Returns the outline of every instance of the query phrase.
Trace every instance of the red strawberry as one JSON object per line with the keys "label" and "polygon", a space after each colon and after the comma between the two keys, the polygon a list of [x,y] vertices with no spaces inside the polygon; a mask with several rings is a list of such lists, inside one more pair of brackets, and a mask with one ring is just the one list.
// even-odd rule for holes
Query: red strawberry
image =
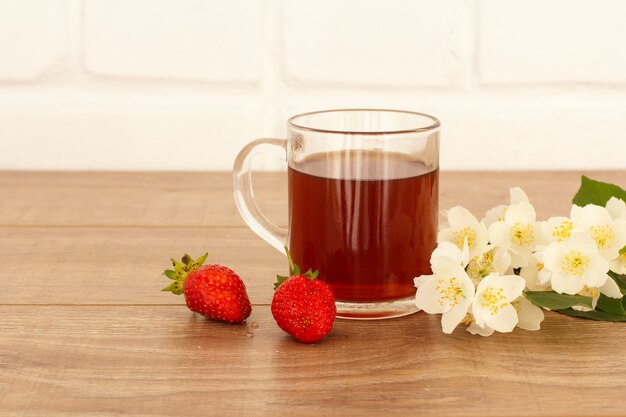
{"label": "red strawberry", "polygon": [[293,275],[289,277],[283,277],[279,276],[274,288],[276,289],[271,306],[273,316],[280,328],[291,335],[300,342],[309,343],[317,342],[323,338],[331,331],[336,315],[336,309],[334,295],[329,285],[324,281],[317,279],[318,271],[311,272],[311,269],[302,274],[298,265],[294,264],[287,248],[285,247]]}
{"label": "red strawberry", "polygon": [[202,266],[208,254],[202,256],[195,260],[186,254],[181,262],[171,259],[175,270],[165,270],[164,274],[174,281],[162,291],[170,291],[178,296],[184,292],[187,305],[190,310],[202,314],[210,319],[233,323],[241,323],[251,315],[251,305],[243,282],[239,276],[229,268],[217,264]]}

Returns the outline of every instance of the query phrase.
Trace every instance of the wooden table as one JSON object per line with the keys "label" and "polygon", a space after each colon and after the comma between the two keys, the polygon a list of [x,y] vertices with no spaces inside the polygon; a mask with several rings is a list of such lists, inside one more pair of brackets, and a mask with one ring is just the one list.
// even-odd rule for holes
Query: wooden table
{"label": "wooden table", "polygon": [[[460,328],[451,335],[441,334],[438,317],[421,314],[387,321],[337,321],[333,332],[320,343],[305,346],[294,341],[276,327],[269,310],[274,274],[287,271],[286,259],[246,229],[234,207],[229,173],[44,173],[0,172],[0,416],[119,415],[147,416],[310,415],[626,415],[626,324],[595,322],[548,313],[540,332],[521,331],[484,338],[470,335]],[[159,291],[168,281],[159,274],[168,264],[168,258],[188,251],[194,256],[208,250],[211,261],[231,266],[245,279],[254,311],[245,325],[213,323],[187,311],[181,298]],[[443,173],[441,184],[441,207],[462,204],[481,216],[488,207],[508,200],[508,186],[524,186],[541,217],[567,213],[581,173]],[[286,189],[284,175],[260,174],[255,177],[256,193],[269,217],[284,225],[286,217]],[[626,185],[626,171],[586,173],[596,178]]]}

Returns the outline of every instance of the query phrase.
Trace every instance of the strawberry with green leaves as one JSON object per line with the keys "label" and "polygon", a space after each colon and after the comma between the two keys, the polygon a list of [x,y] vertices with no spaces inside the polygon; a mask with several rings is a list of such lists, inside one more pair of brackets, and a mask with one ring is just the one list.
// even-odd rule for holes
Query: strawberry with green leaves
{"label": "strawberry with green leaves", "polygon": [[336,315],[336,309],[334,295],[329,285],[325,282],[317,278],[318,274],[317,270],[312,273],[311,269],[302,274],[299,266],[294,263],[288,250],[285,246],[292,273],[291,277],[278,276],[271,306],[273,316],[280,328],[294,337],[298,341],[306,343],[313,343],[322,339],[331,331]]}
{"label": "strawberry with green leaves", "polygon": [[177,295],[184,293],[187,305],[190,310],[201,314],[209,319],[233,323],[240,323],[246,320],[251,314],[251,306],[244,283],[236,273],[227,267],[215,264],[202,266],[208,255],[207,253],[195,260],[185,253],[181,262],[171,259],[174,269],[164,271],[164,275],[174,281],[162,290],[169,291]]}

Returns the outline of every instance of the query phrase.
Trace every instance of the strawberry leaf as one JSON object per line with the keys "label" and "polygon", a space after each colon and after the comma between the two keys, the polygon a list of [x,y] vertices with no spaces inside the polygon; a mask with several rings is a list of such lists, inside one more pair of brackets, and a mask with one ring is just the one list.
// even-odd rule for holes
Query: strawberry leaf
{"label": "strawberry leaf", "polygon": [[[295,276],[302,275],[306,277],[311,280],[318,278],[319,271],[317,270],[314,271],[310,268],[304,273],[301,272],[301,268],[292,260],[291,254],[287,246],[284,246],[285,252],[288,258],[289,263],[290,267],[291,276]],[[291,277],[277,275],[277,280],[274,285],[274,291],[285,281]]]}
{"label": "strawberry leaf", "polygon": [[175,271],[171,270],[165,270],[164,273],[165,276],[173,280],[177,280],[178,278],[178,277]]}
{"label": "strawberry leaf", "polygon": [[194,269],[197,268],[201,267],[204,263],[208,256],[208,252],[198,258],[194,261],[193,262]]}
{"label": "strawberry leaf", "polygon": [[175,273],[179,276],[186,275],[186,265],[172,258],[171,260],[174,268]]}
{"label": "strawberry leaf", "polygon": [[161,290],[164,291],[169,291],[177,295],[184,293],[184,283],[187,278],[189,273],[201,267],[208,255],[208,252],[195,260],[190,255],[186,254],[182,257],[182,263],[172,258],[171,261],[174,268],[173,270],[169,269],[164,271],[163,274],[168,278],[174,281],[169,285]]}
{"label": "strawberry leaf", "polygon": [[312,270],[310,267],[303,275],[306,277],[311,280],[316,279],[319,273],[319,270],[312,271]]}
{"label": "strawberry leaf", "polygon": [[164,291],[168,291],[178,295],[182,294],[184,289],[183,288],[183,282],[179,281],[175,281],[171,283],[166,287],[161,290]]}
{"label": "strawberry leaf", "polygon": [[277,280],[274,284],[274,290],[278,289],[279,286],[288,279],[291,277],[277,275]]}

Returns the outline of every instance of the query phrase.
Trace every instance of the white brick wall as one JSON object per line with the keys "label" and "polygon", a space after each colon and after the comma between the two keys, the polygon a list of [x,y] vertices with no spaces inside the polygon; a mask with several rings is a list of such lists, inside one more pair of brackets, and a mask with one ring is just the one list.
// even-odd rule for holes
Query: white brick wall
{"label": "white brick wall", "polygon": [[326,83],[330,85],[358,85],[366,88],[373,85],[414,86],[448,86],[459,78],[459,60],[457,54],[458,38],[468,34],[454,31],[455,26],[466,22],[459,22],[459,9],[464,10],[468,3],[462,0],[433,1],[425,0],[347,1],[320,0],[316,1],[285,1],[282,36],[285,44],[285,57],[286,75],[289,80],[301,83]]}
{"label": "white brick wall", "polygon": [[211,1],[195,0],[179,1],[129,0],[84,0],[84,60],[86,69],[93,74],[116,76],[157,77],[213,81],[234,81],[253,82],[258,81],[259,75],[263,9],[261,1],[231,0],[215,0]]}
{"label": "white brick wall", "polygon": [[626,6],[623,0],[582,1],[560,0],[484,0],[480,3],[479,14],[481,24],[479,28],[479,73],[485,84],[524,83],[557,83],[569,82],[626,83]]}
{"label": "white brick wall", "polygon": [[18,2],[10,0],[0,0],[0,81],[16,82],[33,81],[53,70],[63,54],[63,45],[66,35],[66,28],[67,24],[64,3],[59,0],[22,0]]}
{"label": "white brick wall", "polygon": [[[339,0],[0,0],[0,169],[229,169],[239,148],[256,137],[284,135],[284,120],[293,113],[335,107],[385,107],[410,109],[432,113],[443,121],[442,166],[447,169],[539,169],[626,168],[626,2],[619,0],[527,0]],[[261,162],[260,167],[281,168],[280,161]]]}

